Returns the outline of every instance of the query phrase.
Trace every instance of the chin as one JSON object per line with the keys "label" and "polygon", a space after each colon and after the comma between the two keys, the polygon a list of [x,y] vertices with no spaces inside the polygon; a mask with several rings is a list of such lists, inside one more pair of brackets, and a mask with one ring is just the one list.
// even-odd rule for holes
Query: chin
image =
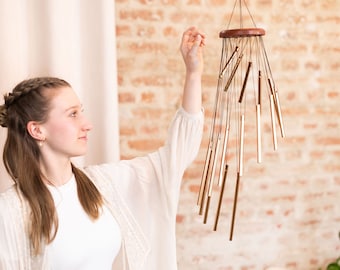
{"label": "chin", "polygon": [[80,152],[75,152],[70,154],[70,157],[73,158],[77,158],[84,157],[85,156],[87,152],[85,151],[78,151]]}

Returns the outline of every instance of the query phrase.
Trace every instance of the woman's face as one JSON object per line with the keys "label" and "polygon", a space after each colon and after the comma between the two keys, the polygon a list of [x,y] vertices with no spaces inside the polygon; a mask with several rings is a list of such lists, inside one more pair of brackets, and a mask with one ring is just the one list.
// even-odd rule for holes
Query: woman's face
{"label": "woman's face", "polygon": [[86,154],[87,144],[87,133],[91,130],[92,126],[84,115],[82,105],[72,88],[68,87],[63,87],[56,89],[56,94],[52,96],[51,104],[51,108],[46,122],[41,125],[44,131],[45,139],[42,149],[42,152],[48,155],[60,155],[69,158]]}

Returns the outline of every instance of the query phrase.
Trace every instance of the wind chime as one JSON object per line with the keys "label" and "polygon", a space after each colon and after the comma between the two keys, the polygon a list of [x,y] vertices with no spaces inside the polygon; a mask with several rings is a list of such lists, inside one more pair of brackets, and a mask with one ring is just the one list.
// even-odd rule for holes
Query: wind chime
{"label": "wind chime", "polygon": [[[244,0],[236,0],[234,6],[227,29],[220,32],[219,36],[222,40],[222,49],[220,66],[211,127],[207,152],[198,198],[199,214],[203,216],[203,223],[207,222],[212,195],[217,190],[219,194],[213,230],[217,229],[231,156],[235,156],[236,179],[233,203],[229,240],[232,240],[236,215],[237,201],[240,182],[244,172],[244,150],[246,133],[245,128],[247,115],[250,113],[255,122],[253,128],[256,133],[257,163],[262,163],[262,114],[265,107],[270,115],[271,133],[274,151],[277,150],[277,127],[280,131],[281,137],[285,137],[278,91],[275,85],[262,38],[265,34],[265,29],[257,28],[254,21]],[[233,29],[229,28],[237,4],[239,5],[240,15],[240,28]],[[245,6],[252,23],[252,28],[244,28],[242,9]],[[229,152],[234,147],[234,155]],[[236,138],[230,138],[233,133]]]}

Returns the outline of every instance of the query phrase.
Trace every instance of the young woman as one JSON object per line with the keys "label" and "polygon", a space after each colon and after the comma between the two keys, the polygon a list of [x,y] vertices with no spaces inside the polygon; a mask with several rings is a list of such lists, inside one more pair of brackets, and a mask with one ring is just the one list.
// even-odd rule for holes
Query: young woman
{"label": "young woman", "polygon": [[78,168],[72,164],[71,158],[86,154],[87,134],[91,129],[91,125],[84,116],[81,103],[69,84],[61,79],[50,77],[34,78],[21,82],[4,98],[5,102],[0,108],[0,125],[9,129],[3,155],[5,167],[15,184],[0,195],[0,270],[45,269],[64,270],[75,269],[88,270],[92,269],[167,270],[177,269],[175,233],[176,213],[181,181],[184,171],[195,158],[200,145],[203,127],[203,115],[201,105],[201,76],[203,67],[202,50],[205,44],[205,36],[193,26],[184,32],[180,48],[186,67],[186,73],[182,104],[172,121],[166,143],[157,151],[146,156],[111,164],[104,164]]}

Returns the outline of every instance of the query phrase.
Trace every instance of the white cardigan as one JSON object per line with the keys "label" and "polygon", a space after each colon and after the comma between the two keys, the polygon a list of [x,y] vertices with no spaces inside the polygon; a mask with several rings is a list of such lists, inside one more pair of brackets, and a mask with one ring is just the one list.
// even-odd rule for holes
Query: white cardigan
{"label": "white cardigan", "polygon": [[[113,269],[136,270],[177,270],[176,249],[176,234],[175,230],[176,218],[181,181],[184,171],[196,157],[200,146],[203,129],[203,112],[194,115],[186,113],[182,108],[176,114],[170,127],[167,142],[157,151],[146,156],[110,164],[104,164],[86,167],[84,171],[95,184],[104,198],[106,205],[119,223],[122,233],[123,241],[121,251],[114,263]],[[37,257],[31,256],[31,250],[27,233],[27,227],[29,215],[29,206],[18,189],[14,185],[5,192],[0,194],[0,270],[25,270],[50,269],[45,250]]]}

